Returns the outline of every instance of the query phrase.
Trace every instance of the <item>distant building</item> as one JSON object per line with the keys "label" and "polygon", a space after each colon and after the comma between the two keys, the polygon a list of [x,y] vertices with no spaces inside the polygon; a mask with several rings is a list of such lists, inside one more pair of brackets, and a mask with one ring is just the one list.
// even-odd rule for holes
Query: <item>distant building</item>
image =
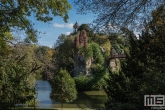
{"label": "distant building", "polygon": [[78,26],[77,20],[76,22],[73,26],[73,33],[76,33],[78,29],[79,25]]}

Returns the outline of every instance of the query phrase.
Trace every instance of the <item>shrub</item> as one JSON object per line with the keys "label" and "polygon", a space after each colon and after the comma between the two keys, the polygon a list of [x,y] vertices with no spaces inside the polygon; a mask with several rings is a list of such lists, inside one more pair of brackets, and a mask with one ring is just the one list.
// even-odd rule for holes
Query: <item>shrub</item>
{"label": "shrub", "polygon": [[91,82],[93,78],[92,76],[86,76],[81,73],[80,74],[80,75],[76,77],[74,77],[75,83],[76,83],[76,87],[78,91],[84,91],[91,90],[91,85],[92,87]]}

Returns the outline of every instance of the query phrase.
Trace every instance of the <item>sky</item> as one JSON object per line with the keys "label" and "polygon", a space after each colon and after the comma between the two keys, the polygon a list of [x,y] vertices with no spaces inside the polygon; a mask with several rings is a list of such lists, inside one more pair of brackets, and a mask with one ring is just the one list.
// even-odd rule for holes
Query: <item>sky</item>
{"label": "sky", "polygon": [[76,14],[77,12],[73,4],[73,0],[69,0],[68,2],[72,5],[72,10],[69,10],[68,16],[69,15],[68,23],[65,23],[63,20],[63,18],[57,16],[53,17],[53,20],[51,22],[47,23],[40,22],[35,20],[34,21],[32,17],[31,19],[34,24],[34,28],[41,32],[41,34],[39,34],[38,43],[40,45],[48,46],[49,47],[53,47],[53,46],[58,38],[59,35],[64,34],[68,35],[69,34],[73,32],[73,26],[76,22],[77,21],[79,25],[89,23],[91,23],[95,18],[93,14],[88,14],[84,15]]}

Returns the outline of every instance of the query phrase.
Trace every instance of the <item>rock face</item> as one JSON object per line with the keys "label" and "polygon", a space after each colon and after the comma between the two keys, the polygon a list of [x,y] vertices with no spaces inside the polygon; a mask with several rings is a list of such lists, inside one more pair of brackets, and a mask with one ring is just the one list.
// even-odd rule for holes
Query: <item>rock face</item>
{"label": "rock face", "polygon": [[111,59],[110,62],[109,67],[110,67],[112,72],[118,72],[120,69],[120,60],[117,58],[113,59]]}
{"label": "rock face", "polygon": [[74,76],[77,76],[81,73],[85,74],[83,75],[88,75],[89,73],[88,67],[89,69],[92,63],[92,59],[90,59],[87,61],[85,61],[84,57],[81,55],[76,55],[74,61],[75,59],[74,64]]}
{"label": "rock face", "polygon": [[111,51],[110,62],[109,67],[110,67],[112,72],[117,72],[121,69],[120,60],[127,58],[126,57],[126,56],[123,49],[122,50],[121,49],[119,53],[115,50],[116,49],[112,47]]}
{"label": "rock face", "polygon": [[78,47],[81,46],[85,48],[87,46],[88,38],[86,35],[86,31],[84,30],[82,30],[79,35],[80,36],[76,36],[75,41],[75,52],[77,52]]}
{"label": "rock face", "polygon": [[86,35],[86,31],[84,30],[82,30],[79,35],[80,36],[76,36],[74,45],[75,43],[74,49],[75,47],[74,52],[75,50],[74,63],[74,76],[78,76],[81,72],[82,73],[86,75],[87,75],[89,74],[88,67],[89,69],[92,63],[92,59],[90,59],[87,61],[86,62],[84,56],[79,53],[78,55],[78,48],[80,45],[83,49],[84,47],[84,52],[86,47],[87,47],[88,37]]}

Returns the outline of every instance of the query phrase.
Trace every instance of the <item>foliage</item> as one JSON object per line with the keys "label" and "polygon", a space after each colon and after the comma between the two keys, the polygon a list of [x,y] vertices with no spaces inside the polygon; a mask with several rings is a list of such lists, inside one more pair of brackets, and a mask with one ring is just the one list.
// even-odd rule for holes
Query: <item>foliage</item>
{"label": "foliage", "polygon": [[[24,102],[33,98],[34,91],[33,86],[35,82],[34,76],[31,73],[30,75],[31,71],[29,68],[25,68],[21,63],[18,62],[23,61],[24,58],[23,57],[17,60],[9,59],[4,60],[4,59],[0,61],[0,96],[0,109],[4,109],[7,110],[12,108],[15,104],[20,103],[26,103]],[[20,60],[21,59],[23,60]]]}
{"label": "foliage", "polygon": [[54,48],[58,47],[60,44],[63,44],[67,36],[65,34],[61,34],[56,41],[55,46],[54,44]]}
{"label": "foliage", "polygon": [[85,60],[86,61],[90,59],[91,58],[93,58],[95,63],[98,63],[103,64],[104,60],[104,58],[101,52],[100,47],[97,43],[91,42],[93,43],[88,44],[87,47],[86,49],[85,47],[85,51],[83,47],[79,47],[78,52],[80,54],[84,56]]}
{"label": "foliage", "polygon": [[[8,44],[8,42],[10,42],[13,40],[13,37],[10,32],[4,32],[4,38],[2,37],[0,37],[0,51],[1,49],[0,54],[0,58],[5,57],[11,54],[11,48]],[[5,41],[9,41],[7,42]]]}
{"label": "foliage", "polygon": [[88,32],[92,31],[92,30],[88,24],[81,24],[78,29],[78,31],[80,31],[85,30],[87,33],[88,35]]}
{"label": "foliage", "polygon": [[93,52],[92,45],[88,44],[86,48],[79,46],[78,49],[78,54],[83,55],[85,59],[85,61],[87,61],[91,58],[93,57]]}
{"label": "foliage", "polygon": [[59,73],[55,75],[54,79],[51,82],[51,84],[52,90],[50,94],[50,98],[54,101],[62,103],[67,102],[71,102],[77,98],[77,93],[76,86],[74,81],[69,74],[65,69],[60,69]]}
{"label": "foliage", "polygon": [[[165,74],[163,68],[161,68],[165,66],[164,59],[164,48],[163,44],[160,48],[160,43],[165,43],[162,39],[163,38],[164,39],[163,33],[161,33],[164,28],[162,20],[164,20],[162,18],[158,19],[160,16],[158,14],[163,15],[164,11],[160,11],[160,10],[164,10],[164,8],[160,7],[152,13],[157,13],[157,19],[154,18],[155,17],[154,15],[152,21],[148,23],[146,30],[144,30],[140,40],[136,40],[131,35],[130,40],[130,47],[129,49],[130,51],[125,62],[123,62],[121,66],[122,70],[118,73],[111,73],[109,77],[111,78],[107,81],[108,87],[106,90],[107,94],[109,97],[109,101],[105,104],[106,108],[107,109],[111,108],[113,110],[133,109],[136,110],[147,109],[151,109],[149,108],[144,106],[144,95],[150,94],[154,94],[156,95],[161,94],[165,94],[164,90],[163,89],[165,86]],[[157,23],[153,24],[154,23],[156,19]],[[161,26],[158,24],[162,22]]]}
{"label": "foliage", "polygon": [[101,90],[107,87],[106,79],[107,80],[108,79],[108,75],[109,75],[106,69],[104,68],[106,67],[102,67],[102,66],[98,64],[95,69],[97,71],[95,72],[94,73],[94,79],[92,81],[92,85],[91,89],[94,90]]}
{"label": "foliage", "polygon": [[151,20],[151,16],[150,12],[154,9],[161,5],[165,6],[165,2],[164,1],[156,2],[153,0],[148,1],[146,0],[137,0],[139,1],[133,0],[116,0],[102,0],[101,2],[98,0],[93,1],[91,0],[87,1],[79,0],[74,0],[74,5],[76,6],[78,13],[83,14],[91,13],[92,12],[93,14],[97,14],[97,18],[95,19],[93,23],[95,27],[98,31],[104,27],[106,29],[111,29],[116,26],[123,26],[127,25],[128,26],[132,25],[132,28],[135,28],[138,24],[141,30],[140,24],[142,24],[146,22]]}
{"label": "foliage", "polygon": [[[91,42],[89,41],[87,46],[84,48],[80,46],[78,48],[78,54],[83,55],[85,59],[85,61],[89,61],[87,60],[92,59],[92,64],[95,64],[88,68],[92,73],[92,75],[88,76],[83,76],[82,74],[74,78],[74,79],[76,83],[76,87],[79,91],[90,90],[99,90],[106,86],[106,84],[105,80],[107,77],[108,72],[106,70],[104,66],[105,58],[109,59],[110,49],[111,47],[110,42],[107,36],[99,36],[98,34],[97,38],[99,38],[93,42],[91,40]],[[69,72],[72,76],[73,71],[74,59],[74,48],[73,50],[74,40],[75,36],[70,35],[68,36],[67,37],[62,34],[63,35],[60,35],[58,40],[57,42],[58,44],[59,45],[54,47],[55,52],[53,56],[55,63],[56,69],[56,73],[62,67],[69,71]],[[101,48],[101,47],[104,49],[103,51]],[[98,42],[95,42],[96,41]]]}
{"label": "foliage", "polygon": [[95,36],[93,29],[89,27],[91,26],[88,24],[81,24],[78,28],[78,32],[82,32],[80,31],[84,30],[88,33],[85,34],[88,36],[88,41],[91,42],[94,38],[94,34]]}
{"label": "foliage", "polygon": [[164,6],[161,6],[156,9],[158,10],[154,10],[152,13],[153,18],[152,21],[150,21],[146,27],[146,30],[144,30],[143,35],[143,36],[147,36],[146,37],[142,39],[148,40],[147,41],[146,49],[148,46],[148,51],[153,54],[153,55],[156,59],[158,61],[164,61],[165,49],[164,51],[165,45],[165,40],[164,33],[163,33],[165,30],[165,10]]}
{"label": "foliage", "polygon": [[100,46],[98,44],[94,43],[90,44],[92,45],[93,53],[94,62],[96,63],[103,64],[104,62],[104,58],[101,52]]}
{"label": "foliage", "polygon": [[126,43],[125,42],[125,40],[123,36],[119,35],[117,41],[117,43],[122,44]]}
{"label": "foliage", "polygon": [[92,41],[100,45],[104,44],[108,39],[107,35],[103,34],[103,35],[97,33],[95,34],[94,35],[94,39],[93,37]]}
{"label": "foliage", "polygon": [[109,38],[108,40],[108,36],[106,34],[100,35],[102,34],[95,34],[91,37],[93,38],[92,41],[92,42],[96,43],[100,46],[101,52],[104,56],[105,59],[108,59],[110,55],[111,44]]}
{"label": "foliage", "polygon": [[118,54],[125,54],[125,53],[129,54],[129,43],[130,39],[129,36],[132,35],[134,39],[137,39],[135,35],[133,34],[135,33],[129,34],[132,32],[130,31],[126,28],[122,28],[119,30],[123,31],[118,33],[113,33],[108,36],[109,39],[111,43],[111,45],[115,50]]}
{"label": "foliage", "polygon": [[[33,98],[33,96],[35,93],[34,89],[35,79],[35,74],[34,74],[37,70],[41,68],[41,67],[38,63],[33,55],[34,55],[34,49],[37,47],[33,44],[27,44],[23,42],[13,43],[12,37],[11,39],[6,40],[9,42],[4,42],[4,48],[1,43],[3,52],[5,52],[5,54],[0,55],[0,79],[0,104],[1,102],[0,107],[2,109],[10,109],[15,106],[15,104],[21,103],[25,103],[25,101],[27,101]],[[10,36],[10,32],[9,34],[5,34],[9,36]]]}
{"label": "foliage", "polygon": [[104,55],[105,59],[109,59],[110,55],[111,45],[109,40],[107,38],[107,41],[103,43],[102,43],[101,47],[104,49],[102,50]]}
{"label": "foliage", "polygon": [[74,52],[74,47],[73,49],[74,43],[74,36],[69,36],[61,42],[64,42],[62,43],[58,46],[59,47],[54,48],[54,52],[55,51],[53,55],[53,63],[56,69],[55,72],[57,72],[61,69],[59,68],[66,68],[66,69],[69,73],[70,74],[72,75],[73,73],[74,66],[73,68],[74,62],[74,58],[73,60]]}
{"label": "foliage", "polygon": [[[56,16],[60,16],[65,20],[63,21],[67,22],[68,16],[67,14],[69,9],[71,9],[71,7],[67,0],[59,1],[50,1],[45,0],[39,1],[34,1],[6,0],[1,0],[0,3],[1,7],[0,14],[1,15],[0,20],[0,51],[1,49],[0,56],[0,109],[6,110],[10,109],[16,105],[14,104],[20,103],[24,103],[29,100],[33,98],[33,96],[35,93],[33,85],[34,85],[35,81],[34,74],[37,70],[41,68],[41,65],[37,62],[35,57],[34,56],[34,50],[35,46],[33,45],[28,44],[33,42],[33,43],[37,42],[37,30],[33,29],[33,25],[29,19],[28,20],[29,16],[34,15],[37,21],[40,21],[47,22],[52,20],[52,15]],[[21,31],[26,34],[25,41],[26,42],[18,42],[17,44],[16,37],[12,34],[17,31]]]}
{"label": "foliage", "polygon": [[99,65],[93,65],[91,68],[92,72],[93,70],[93,75],[90,75],[86,76],[81,73],[80,74],[79,76],[75,77],[74,78],[76,85],[77,90],[79,91],[83,91],[96,90],[101,90],[107,86],[106,81],[107,78],[108,80],[108,73],[105,68],[98,64]]}
{"label": "foliage", "polygon": [[35,50],[39,47],[34,44],[27,44],[24,42],[19,42],[15,44],[12,45],[14,46],[11,46],[12,50],[12,54],[11,54],[13,59],[17,59],[25,55],[26,57],[22,62],[18,62],[23,65],[25,66],[23,67],[29,68],[29,71],[30,69],[33,74],[34,72],[36,77],[36,74],[38,78],[38,74],[37,73],[41,72],[44,67],[40,61],[41,60],[43,59],[40,59],[39,61],[38,56],[40,55],[39,52],[37,57]]}
{"label": "foliage", "polygon": [[14,59],[16,59],[24,55],[26,55],[26,60],[25,58],[22,64],[28,68],[31,69],[29,68],[33,67],[37,69],[37,71],[35,71],[35,77],[40,79],[43,78],[50,80],[54,75],[54,70],[55,68],[53,64],[53,57],[52,59],[54,52],[54,50],[48,47],[44,46],[38,46],[34,44],[27,44],[23,42],[19,42],[19,43],[14,44],[14,46],[10,47],[12,51],[11,55],[12,55]]}
{"label": "foliage", "polygon": [[1,7],[0,16],[1,14],[0,20],[1,24],[0,25],[1,28],[0,29],[1,37],[5,37],[3,33],[6,32],[10,32],[16,29],[20,30],[24,30],[27,36],[26,39],[27,42],[37,42],[37,32],[33,27],[34,23],[33,25],[29,19],[28,20],[29,16],[34,15],[36,19],[36,20],[46,22],[50,21],[54,18],[53,17],[49,15],[51,14],[54,16],[60,16],[65,20],[63,21],[67,22],[68,16],[68,10],[72,9],[71,8],[71,5],[69,4],[67,0],[59,1],[52,1],[54,0],[49,1],[45,0],[39,1],[29,1],[11,0],[2,0],[0,3]]}
{"label": "foliage", "polygon": [[38,70],[36,75],[38,76],[41,75],[43,76],[41,78],[45,79],[50,80],[53,78],[54,74],[55,68],[53,64],[53,57],[52,59],[54,52],[54,50],[46,46],[39,46],[35,48],[33,52],[36,60],[38,64],[40,64],[42,67],[39,72]]}
{"label": "foliage", "polygon": [[[144,95],[149,94],[164,94],[164,92],[163,90],[165,82],[164,81],[164,73],[160,72],[162,69],[158,66],[163,65],[152,61],[151,59],[147,59],[148,63],[149,64],[143,64],[145,63],[141,60],[139,60],[140,58],[136,58],[140,56],[138,54],[136,57],[135,55],[133,59],[132,56],[130,59],[125,62],[124,67],[122,67],[122,71],[121,71],[118,73],[111,73],[110,76],[110,80],[107,81],[108,87],[108,88],[106,91],[109,97],[109,100],[105,105],[107,109],[111,108],[112,110],[119,109],[117,110],[130,109],[137,109],[137,110],[146,108],[144,106],[143,100],[144,102]],[[157,65],[157,66],[153,66],[153,65]],[[141,57],[142,58],[144,59],[145,58]]]}
{"label": "foliage", "polygon": [[74,77],[75,83],[76,83],[76,87],[78,91],[83,91],[92,90],[91,87],[92,87],[91,82],[94,78],[95,77],[90,76],[86,76],[81,73],[80,74],[80,75],[76,77]]}
{"label": "foliage", "polygon": [[[100,47],[97,43],[93,42],[92,42],[88,44],[86,48],[79,47],[78,52],[80,54],[84,56],[86,62],[87,61],[90,59],[94,59],[92,60],[92,64],[90,68],[88,68],[91,73],[90,74],[92,75],[86,76],[85,76],[81,74],[78,76],[74,78],[75,82],[76,82],[76,86],[79,91],[92,90],[99,90],[104,89],[102,88],[106,86],[106,82],[105,80],[107,76],[107,73],[105,67],[103,66],[104,62],[104,57],[103,53],[100,48]],[[108,45],[104,45],[104,48],[107,46],[110,46]],[[107,39],[107,42],[105,43],[110,44],[108,43],[107,43],[108,41]],[[106,50],[105,52],[107,52]],[[107,47],[108,48],[110,47]]]}
{"label": "foliage", "polygon": [[130,36],[132,36],[133,39],[137,39],[136,36],[133,31],[132,31],[125,27],[121,27],[120,30],[121,30],[121,34],[123,34],[123,35],[127,42],[128,41],[130,40]]}
{"label": "foliage", "polygon": [[25,102],[25,106],[28,107],[34,107],[34,106],[38,107],[39,101],[39,100],[34,99],[36,100],[32,99],[30,100]]}

